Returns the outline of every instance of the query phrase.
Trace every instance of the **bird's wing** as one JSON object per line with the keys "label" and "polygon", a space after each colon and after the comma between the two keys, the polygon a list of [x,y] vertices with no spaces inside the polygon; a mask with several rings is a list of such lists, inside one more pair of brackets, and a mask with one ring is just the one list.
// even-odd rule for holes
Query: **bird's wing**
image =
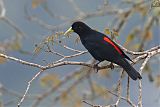
{"label": "bird's wing", "polygon": [[132,62],[133,62],[122,50],[116,43],[106,36],[105,37],[104,35],[103,40],[107,42],[113,46],[113,49],[114,47],[116,51],[125,58],[131,61]]}
{"label": "bird's wing", "polygon": [[130,61],[133,62],[126,54],[122,51],[124,57]]}

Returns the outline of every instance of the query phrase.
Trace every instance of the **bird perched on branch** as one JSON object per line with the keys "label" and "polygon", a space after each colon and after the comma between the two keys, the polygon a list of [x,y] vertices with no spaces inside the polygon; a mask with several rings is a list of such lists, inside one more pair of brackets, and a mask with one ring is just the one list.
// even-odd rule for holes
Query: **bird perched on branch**
{"label": "bird perched on branch", "polygon": [[117,44],[104,34],[94,30],[84,23],[79,21],[75,22],[74,22],[70,28],[66,31],[64,35],[67,35],[69,33],[74,32],[78,34],[82,43],[84,46],[94,58],[100,62],[106,60],[110,62],[114,63],[122,67],[128,74],[133,80],[142,79],[141,75],[136,71],[126,59],[132,61],[122,50]]}

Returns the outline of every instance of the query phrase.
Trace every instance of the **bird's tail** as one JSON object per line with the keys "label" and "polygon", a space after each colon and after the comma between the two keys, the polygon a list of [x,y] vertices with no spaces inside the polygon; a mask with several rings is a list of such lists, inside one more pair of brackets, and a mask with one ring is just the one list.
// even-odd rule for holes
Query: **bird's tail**
{"label": "bird's tail", "polygon": [[123,68],[133,80],[137,80],[137,78],[140,79],[142,79],[141,74],[140,76],[139,72],[136,71],[129,63],[126,59],[123,59],[119,65],[122,67],[123,67]]}

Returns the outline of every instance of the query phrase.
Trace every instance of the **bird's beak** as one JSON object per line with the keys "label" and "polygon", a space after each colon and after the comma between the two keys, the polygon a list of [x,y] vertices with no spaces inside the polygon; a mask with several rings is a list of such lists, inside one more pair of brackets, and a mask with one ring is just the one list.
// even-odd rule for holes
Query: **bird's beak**
{"label": "bird's beak", "polygon": [[70,27],[64,34],[64,35],[68,35],[73,32],[75,31],[71,28],[73,27]]}

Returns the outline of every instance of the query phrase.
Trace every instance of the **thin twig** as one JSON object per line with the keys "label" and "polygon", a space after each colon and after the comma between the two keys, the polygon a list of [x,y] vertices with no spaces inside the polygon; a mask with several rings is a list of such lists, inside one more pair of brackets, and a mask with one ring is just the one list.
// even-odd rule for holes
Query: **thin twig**
{"label": "thin twig", "polygon": [[130,100],[130,88],[129,90],[130,86],[130,77],[128,75],[127,81],[128,79],[127,84],[127,97],[126,95],[127,100]]}
{"label": "thin twig", "polygon": [[[138,103],[138,107],[142,107],[142,80],[139,80],[139,92]],[[147,57],[145,60],[142,64],[141,69],[140,67],[139,73],[142,74],[142,72],[145,66],[149,60],[151,56],[150,55],[149,53]]]}
{"label": "thin twig", "polygon": [[25,98],[30,88],[30,86],[34,79],[35,80],[41,73],[42,72],[44,71],[42,70],[40,70],[28,83],[27,87],[24,94],[18,104],[18,107],[22,106],[21,105],[21,104]]}

